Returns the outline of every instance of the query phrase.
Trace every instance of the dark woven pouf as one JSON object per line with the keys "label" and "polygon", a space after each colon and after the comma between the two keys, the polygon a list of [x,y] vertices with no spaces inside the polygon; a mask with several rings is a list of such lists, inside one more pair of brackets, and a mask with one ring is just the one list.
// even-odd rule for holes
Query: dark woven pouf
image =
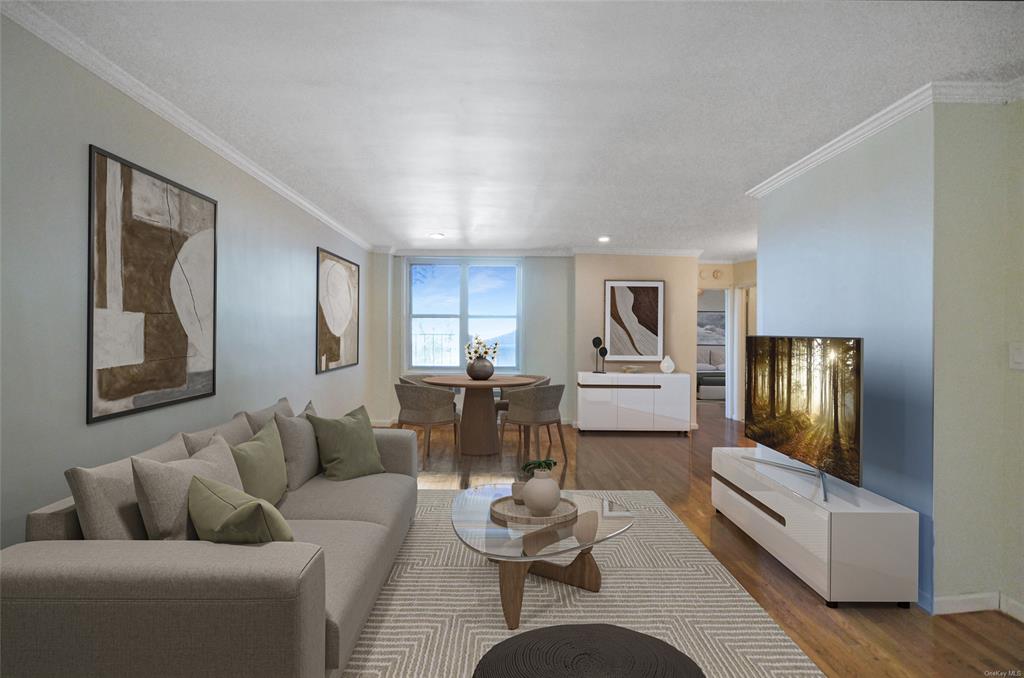
{"label": "dark woven pouf", "polygon": [[704,674],[695,662],[674,647],[654,637],[617,626],[604,624],[583,624],[554,626],[521,633],[494,646],[479,662],[473,674],[474,678],[670,678],[703,678]]}

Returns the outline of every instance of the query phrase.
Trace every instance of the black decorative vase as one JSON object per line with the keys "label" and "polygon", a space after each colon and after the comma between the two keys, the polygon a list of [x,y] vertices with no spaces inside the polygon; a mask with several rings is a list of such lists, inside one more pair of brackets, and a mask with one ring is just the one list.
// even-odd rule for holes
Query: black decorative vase
{"label": "black decorative vase", "polygon": [[487,358],[476,358],[467,365],[467,375],[474,380],[487,380],[494,374],[494,366]]}

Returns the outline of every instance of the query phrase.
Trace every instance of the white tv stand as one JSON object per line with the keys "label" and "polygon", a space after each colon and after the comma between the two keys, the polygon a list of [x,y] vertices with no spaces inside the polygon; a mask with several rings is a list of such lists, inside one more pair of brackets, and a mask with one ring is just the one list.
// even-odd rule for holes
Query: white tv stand
{"label": "white tv stand", "polygon": [[831,608],[842,602],[895,602],[904,608],[918,599],[918,513],[865,489],[828,476],[828,498],[825,502],[817,471],[808,469],[810,474],[796,473],[789,466],[799,463],[762,445],[755,448],[714,448],[712,452],[712,505],[733,522],[824,598]]}

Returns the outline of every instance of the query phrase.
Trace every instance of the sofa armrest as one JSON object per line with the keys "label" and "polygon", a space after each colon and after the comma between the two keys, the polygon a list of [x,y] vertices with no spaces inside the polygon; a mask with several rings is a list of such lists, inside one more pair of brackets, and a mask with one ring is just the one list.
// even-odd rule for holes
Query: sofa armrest
{"label": "sofa armrest", "polygon": [[324,558],[321,548],[313,544],[279,542],[256,545],[229,545],[195,541],[41,541],[18,544],[1,551],[0,600],[0,673],[6,676],[96,675],[149,677],[179,675],[323,678],[325,667],[325,591]]}
{"label": "sofa armrest", "polygon": [[63,499],[28,513],[26,517],[26,541],[53,540],[60,540],[64,539],[77,540],[84,539],[73,497],[67,497]]}
{"label": "sofa armrest", "polygon": [[416,479],[419,465],[416,433],[410,430],[394,429],[373,429],[382,464],[387,472],[408,475]]}

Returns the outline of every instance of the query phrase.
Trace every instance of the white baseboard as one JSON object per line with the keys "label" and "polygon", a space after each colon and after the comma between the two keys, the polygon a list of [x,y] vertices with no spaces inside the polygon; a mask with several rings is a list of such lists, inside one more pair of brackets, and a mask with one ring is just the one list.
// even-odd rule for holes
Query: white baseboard
{"label": "white baseboard", "polygon": [[933,604],[933,614],[937,615],[952,614],[1000,609],[1000,594],[996,592],[977,593],[947,596],[935,596]]}
{"label": "white baseboard", "polygon": [[1024,623],[1024,602],[1019,601],[1012,598],[1004,593],[1000,593],[999,607],[1000,611]]}

